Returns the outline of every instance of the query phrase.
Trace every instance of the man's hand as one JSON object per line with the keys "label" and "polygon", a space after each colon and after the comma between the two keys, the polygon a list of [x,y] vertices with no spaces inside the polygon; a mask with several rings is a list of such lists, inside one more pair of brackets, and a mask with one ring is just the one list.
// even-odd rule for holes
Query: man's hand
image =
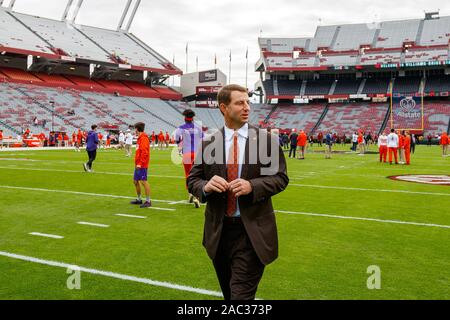
{"label": "man's hand", "polygon": [[141,169],[141,165],[137,165],[136,168],[137,169]]}
{"label": "man's hand", "polygon": [[204,190],[205,193],[210,193],[214,192],[221,193],[225,192],[229,189],[229,185],[227,181],[221,177],[216,175],[205,185]]}
{"label": "man's hand", "polygon": [[252,186],[249,181],[247,181],[243,179],[236,179],[229,184],[229,190],[237,197],[244,196],[250,194],[253,190]]}

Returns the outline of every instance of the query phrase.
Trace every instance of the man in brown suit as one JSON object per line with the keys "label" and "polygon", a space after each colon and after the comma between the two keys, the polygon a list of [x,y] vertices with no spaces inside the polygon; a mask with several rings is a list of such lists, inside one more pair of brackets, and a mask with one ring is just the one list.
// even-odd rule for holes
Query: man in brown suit
{"label": "man in brown suit", "polygon": [[289,182],[284,154],[279,145],[278,137],[249,125],[248,121],[250,111],[248,90],[235,84],[223,87],[218,95],[218,102],[225,121],[225,127],[204,141],[188,178],[188,191],[203,202],[207,202],[205,217],[203,244],[212,260],[225,300],[247,300],[254,299],[258,285],[263,275],[264,267],[275,260],[278,255],[278,244],[276,223],[271,198],[285,189]]}

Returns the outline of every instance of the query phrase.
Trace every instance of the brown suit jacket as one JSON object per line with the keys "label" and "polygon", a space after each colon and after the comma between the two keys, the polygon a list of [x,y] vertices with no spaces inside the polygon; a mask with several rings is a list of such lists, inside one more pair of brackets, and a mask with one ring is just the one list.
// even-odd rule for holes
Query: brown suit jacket
{"label": "brown suit jacket", "polygon": [[[242,166],[241,178],[250,182],[253,189],[251,194],[240,197],[238,201],[242,220],[255,251],[262,263],[266,265],[274,261],[278,255],[278,242],[276,222],[274,211],[272,204],[271,197],[279,193],[285,189],[289,182],[284,154],[279,145],[278,137],[249,125],[249,137],[246,142],[245,155],[245,162]],[[205,218],[203,243],[210,258],[214,260],[221,235],[222,227],[227,205],[227,194],[212,193],[206,197],[203,191],[204,187],[213,176],[217,175],[226,179],[227,175],[225,157],[224,128],[206,140],[202,142],[202,151],[208,150],[208,152],[198,152],[193,166],[187,181],[189,192],[200,199],[202,203],[207,202]],[[278,158],[279,166],[260,157],[260,154],[270,156],[273,152]],[[274,165],[269,175],[261,175],[261,168],[266,170]],[[218,157],[214,160],[204,155],[214,148],[213,156]],[[253,158],[252,164],[248,161]]]}

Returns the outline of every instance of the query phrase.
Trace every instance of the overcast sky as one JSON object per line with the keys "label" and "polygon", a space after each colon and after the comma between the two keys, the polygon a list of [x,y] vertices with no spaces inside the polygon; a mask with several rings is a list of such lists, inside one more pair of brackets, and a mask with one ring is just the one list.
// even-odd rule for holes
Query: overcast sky
{"label": "overcast sky", "polygon": [[[231,48],[232,56],[232,67],[231,82],[245,85],[245,53],[248,45],[249,51],[249,86],[251,90],[259,75],[254,72],[254,66],[259,57],[259,50],[257,39],[261,33],[263,37],[290,37],[313,36],[318,24],[326,25],[340,23],[367,23],[398,19],[422,18],[425,11],[435,11],[440,9],[440,16],[450,15],[450,0],[416,0],[412,1],[376,0],[351,0],[347,1],[325,0],[224,0],[220,1],[208,0],[143,0],[130,31],[143,40],[171,61],[175,55],[175,64],[185,72],[186,66],[186,57],[185,53],[186,43],[189,42],[189,72],[196,71],[196,56],[199,60],[199,71],[214,68],[214,55],[217,54],[218,66],[224,73],[228,74],[229,53]],[[84,0],[76,22],[106,28],[116,29],[127,0]],[[46,17],[60,19],[68,1],[42,0],[16,0],[14,11]]]}

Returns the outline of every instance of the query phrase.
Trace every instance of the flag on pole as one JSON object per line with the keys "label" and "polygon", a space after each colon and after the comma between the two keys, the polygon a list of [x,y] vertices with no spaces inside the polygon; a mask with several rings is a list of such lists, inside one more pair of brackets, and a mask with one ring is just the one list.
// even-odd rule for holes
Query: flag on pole
{"label": "flag on pole", "polygon": [[188,51],[188,41],[186,44],[186,51],[185,49],[187,55]]}
{"label": "flag on pole", "polygon": [[215,68],[217,65],[217,54],[215,54],[214,61]]}
{"label": "flag on pole", "polygon": [[232,61],[231,50],[230,48],[229,61],[231,62]]}
{"label": "flag on pole", "polygon": [[248,59],[248,48],[247,46],[246,54],[245,58]]}

